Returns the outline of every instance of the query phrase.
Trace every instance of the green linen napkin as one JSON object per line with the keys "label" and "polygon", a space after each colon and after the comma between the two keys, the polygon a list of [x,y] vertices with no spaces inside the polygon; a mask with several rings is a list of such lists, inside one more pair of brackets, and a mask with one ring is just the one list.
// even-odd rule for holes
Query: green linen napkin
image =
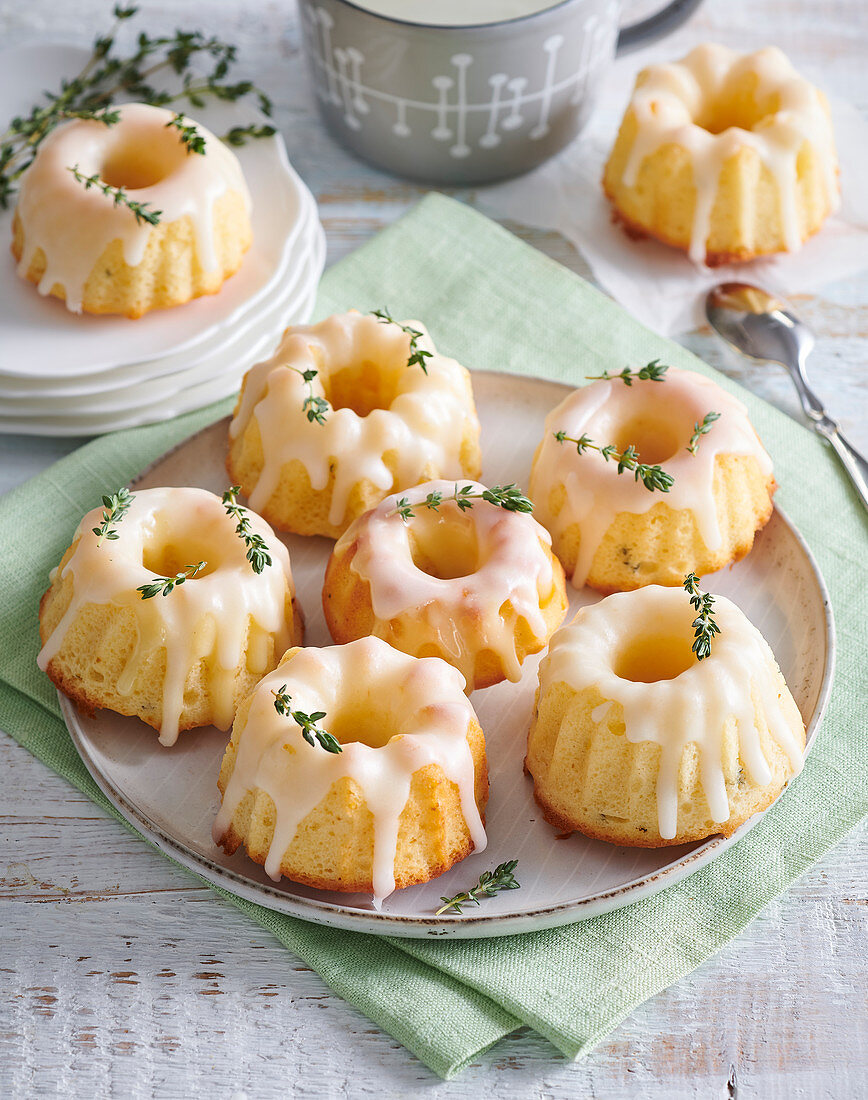
{"label": "green linen napkin", "polygon": [[[839,646],[835,687],[825,721],[803,774],[746,838],[713,863],[660,895],[604,916],[556,930],[478,941],[412,941],[343,932],[297,921],[224,894],[320,973],[326,982],[447,1079],[520,1024],[530,1024],[570,1058],[586,1053],[638,1004],[711,956],[866,813],[868,660],[865,653],[867,611],[863,566],[868,528],[863,510],[825,445],[807,430],[710,369],[681,347],[650,333],[594,288],[469,208],[433,194],[390,229],[330,270],[321,284],[317,316],[350,307],[369,309],[385,305],[397,316],[421,317],[430,327],[438,347],[472,368],[513,371],[581,383],[585,375],[657,358],[707,373],[747,403],[752,418],[775,462],[781,504],[806,536],[828,583],[836,616]],[[78,521],[106,489],[128,480],[177,441],[227,412],[228,401],[173,421],[97,439],[0,500],[0,638],[0,727],[112,813],[72,748],[50,683],[36,670],[38,600]]]}

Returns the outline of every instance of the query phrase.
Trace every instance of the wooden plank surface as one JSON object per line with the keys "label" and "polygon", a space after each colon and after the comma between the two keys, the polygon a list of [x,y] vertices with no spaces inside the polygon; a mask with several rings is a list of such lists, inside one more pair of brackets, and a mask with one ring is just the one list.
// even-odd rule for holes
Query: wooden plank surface
{"label": "wooden plank surface", "polygon": [[[636,1011],[584,1063],[570,1064],[527,1028],[503,1042],[450,1084],[441,1083],[411,1055],[338,997],[266,933],[140,842],[4,736],[0,736],[3,800],[0,806],[0,1096],[404,1097],[416,1091],[460,1099],[490,1092],[509,1098],[792,1098],[868,1096],[868,926],[866,829],[853,833],[719,955]],[[275,96],[276,114],[293,160],[319,200],[332,263],[417,202],[424,190],[380,174],[344,154],[319,127],[304,78],[293,4],[258,0],[157,0],[144,6],[151,31],[194,25],[239,43],[242,62]],[[670,42],[673,57],[706,38],[750,49],[773,42],[823,76],[826,87],[868,111],[868,7],[863,0],[709,0],[698,16]],[[821,337],[810,366],[817,386],[859,445],[868,450],[868,276],[798,301],[802,314]],[[57,38],[86,43],[104,26],[109,5],[97,0],[61,6],[51,0],[31,0],[25,5],[0,5],[2,44]],[[796,417],[802,416],[785,373],[730,360],[706,331],[684,340],[692,349]],[[0,436],[0,489],[8,488],[72,448],[73,441],[45,441]],[[568,243],[555,234],[509,226],[548,254],[585,276],[588,268]],[[479,193],[460,192],[471,203]]]}

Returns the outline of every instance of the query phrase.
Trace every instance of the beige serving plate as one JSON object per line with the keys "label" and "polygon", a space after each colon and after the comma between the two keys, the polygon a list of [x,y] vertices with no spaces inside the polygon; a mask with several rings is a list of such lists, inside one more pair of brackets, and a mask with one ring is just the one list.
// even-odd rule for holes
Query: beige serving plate
{"label": "beige serving plate", "polygon": [[[440,936],[475,937],[520,933],[575,922],[625,905],[662,890],[719,856],[759,820],[750,821],[729,840],[718,837],[696,844],[655,850],[616,847],[575,834],[565,841],[542,819],[523,769],[526,733],[533,705],[539,657],[526,661],[521,681],[475,692],[471,698],[486,736],[491,776],[491,797],[487,812],[488,849],[473,855],[433,882],[394,893],[377,912],[367,896],[320,892],[285,880],[275,884],[240,851],[230,858],[211,843],[210,827],[220,802],[215,782],[228,735],[211,727],[183,734],[173,749],[160,748],[153,730],[137,720],[102,712],[89,719],[61,696],[64,717],[83,760],[105,795],[140,833],[178,862],[230,892],[292,916],[356,931],[414,937]],[[735,601],[768,639],[807,725],[809,751],[829,697],[834,659],[834,628],[827,590],[809,549],[791,523],[777,509],[750,554],[733,568],[704,578],[704,586]],[[526,487],[533,451],[542,433],[544,417],[570,389],[558,383],[503,374],[476,373],[474,388],[483,431],[484,480],[489,484],[515,482]],[[198,485],[220,494],[227,486],[225,459],[227,420],[200,432],[155,463],[135,484],[139,486]],[[324,538],[285,537],[307,626],[307,645],[331,645],[321,609],[321,584],[332,543]],[[521,889],[501,894],[459,915],[433,916],[443,897],[470,888],[482,871],[516,857]],[[588,590],[571,591],[571,612],[600,597]]]}

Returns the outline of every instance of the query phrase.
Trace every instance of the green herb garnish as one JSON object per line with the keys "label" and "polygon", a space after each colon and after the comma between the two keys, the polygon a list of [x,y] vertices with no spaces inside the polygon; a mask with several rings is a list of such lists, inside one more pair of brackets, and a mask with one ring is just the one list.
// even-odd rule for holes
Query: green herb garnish
{"label": "green herb garnish", "polygon": [[517,858],[498,865],[493,871],[486,871],[481,874],[477,883],[471,890],[459,894],[452,898],[443,897],[439,899],[445,904],[434,914],[438,916],[449,911],[462,913],[462,905],[469,904],[479,905],[482,898],[493,896],[502,890],[520,889],[520,884],[514,879],[514,872],[518,863]]}
{"label": "green herb garnish", "polygon": [[687,448],[689,452],[695,455],[697,452],[701,436],[709,432],[714,422],[720,418],[720,413],[711,411],[704,416],[701,422],[695,422],[693,433]]}
{"label": "green herb garnish", "polygon": [[250,563],[254,573],[261,574],[266,566],[272,565],[272,560],[266,543],[261,535],[253,531],[250,523],[248,510],[237,503],[237,496],[240,491],[240,486],[236,485],[231,487],[223,493],[222,501],[227,514],[238,520],[234,531],[247,546],[246,558]]}
{"label": "green herb garnish", "polygon": [[[456,482],[452,496],[445,496],[440,490],[429,493],[423,501],[414,507],[422,507],[437,511],[444,500],[454,501],[462,512],[473,507],[473,499],[481,499],[512,512],[530,513],[533,509],[533,504],[514,483],[504,486],[494,486],[478,492],[471,484],[460,487]],[[391,514],[398,514],[405,522],[416,516],[412,506],[407,497],[401,497],[396,503],[396,507]]]}
{"label": "green herb garnish", "polygon": [[700,593],[698,577],[692,572],[684,578],[683,587],[691,596],[690,603],[698,614],[692,624],[695,634],[692,650],[696,655],[698,660],[702,660],[710,656],[711,650],[711,642],[714,636],[720,633],[720,629],[713,618],[713,598],[709,593]]}
{"label": "green herb garnish", "polygon": [[637,371],[632,371],[627,367],[617,373],[605,371],[600,375],[585,376],[586,378],[608,380],[620,379],[628,387],[632,386],[634,380],[663,381],[668,370],[668,365],[662,364],[656,358]]}
{"label": "green herb garnish", "polygon": [[294,367],[289,368],[299,375],[307,385],[308,393],[303,402],[302,408],[310,422],[315,422],[319,424],[324,424],[330,408],[328,401],[324,398],[314,394],[312,385],[313,381],[318,375],[318,371],[311,368],[304,370]]}
{"label": "green herb garnish", "polygon": [[206,141],[195,125],[187,120],[183,113],[176,113],[170,121],[166,123],[166,128],[174,128],[178,130],[180,140],[185,146],[188,154],[192,153],[204,155],[206,151]]}
{"label": "green herb garnish", "polygon": [[409,349],[410,353],[407,363],[407,368],[418,364],[426,375],[427,369],[425,360],[431,357],[433,353],[419,348],[417,341],[424,335],[421,331],[400,323],[391,316],[386,308],[372,311],[372,315],[382,323],[393,324],[410,337]]}
{"label": "green herb garnish", "polygon": [[638,454],[632,444],[620,452],[614,443],[601,447],[585,434],[578,438],[568,436],[563,430],[553,434],[558,442],[570,442],[575,444],[579,455],[590,449],[597,451],[608,461],[617,461],[617,473],[621,474],[626,471],[634,472],[634,481],[641,481],[649,491],[668,492],[674,483],[674,478],[659,465],[651,465],[640,462]]}
{"label": "green herb garnish", "polygon": [[[196,107],[204,106],[209,97],[224,101],[237,101],[252,95],[265,115],[271,115],[271,101],[249,81],[229,82],[229,73],[236,60],[236,47],[196,31],[178,31],[168,36],[152,36],[141,30],[131,51],[125,55],[116,52],[116,36],[121,26],[139,13],[137,6],[116,4],[113,9],[115,23],[108,33],[95,39],[91,56],[77,76],[63,81],[58,91],[45,93],[47,102],[33,107],[29,112],[12,118],[5,132],[0,135],[0,208],[6,209],[14,198],[18,180],[31,164],[42,141],[58,124],[73,119],[97,120],[110,127],[118,122],[121,114],[111,106],[118,97],[164,107],[182,100]],[[255,124],[233,127],[224,138],[237,146],[249,139],[273,135],[274,127]],[[171,93],[151,82],[158,73],[171,74],[180,79],[182,89]],[[191,71],[192,64],[206,62],[209,71],[200,78]]]}
{"label": "green herb garnish", "polygon": [[278,714],[292,719],[301,729],[303,739],[313,747],[318,742],[325,751],[334,754],[339,754],[343,751],[341,744],[334,736],[318,727],[316,723],[326,716],[326,712],[315,712],[308,714],[291,708],[291,696],[286,693],[287,684],[283,684],[277,692],[272,692],[274,699],[274,707]]}
{"label": "green herb garnish", "polygon": [[195,565],[189,566],[172,576],[159,577],[153,582],[140,586],[136,589],[141,595],[142,600],[150,599],[160,594],[167,596],[173,591],[175,587],[183,584],[187,580],[197,575],[208,563],[204,561],[200,561]]}
{"label": "green herb garnish", "polygon": [[152,209],[148,204],[132,200],[123,187],[114,187],[102,181],[97,173],[90,176],[85,176],[76,165],[67,169],[73,174],[77,181],[83,184],[85,191],[95,187],[108,197],[112,198],[115,206],[124,205],[133,213],[138,223],[146,222],[151,225],[159,224],[162,211]]}
{"label": "green herb garnish", "polygon": [[123,519],[135,498],[128,488],[123,487],[110,496],[104,494],[101,499],[104,506],[101,525],[92,529],[93,533],[98,537],[97,547],[105,540],[113,541],[119,538],[115,525]]}

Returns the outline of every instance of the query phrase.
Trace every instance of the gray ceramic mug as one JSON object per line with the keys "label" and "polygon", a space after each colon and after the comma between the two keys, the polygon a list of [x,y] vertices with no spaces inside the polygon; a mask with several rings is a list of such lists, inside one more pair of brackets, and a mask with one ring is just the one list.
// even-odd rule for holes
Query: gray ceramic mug
{"label": "gray ceramic mug", "polygon": [[354,153],[388,172],[430,183],[464,185],[489,182],[526,172],[558,152],[578,134],[592,113],[601,77],[616,54],[664,35],[685,21],[702,0],[672,0],[658,14],[619,31],[620,0],[565,0],[542,11],[503,22],[468,26],[442,26],[403,21],[368,12],[349,0],[300,0],[299,8],[307,57],[320,110],[330,132]]}

